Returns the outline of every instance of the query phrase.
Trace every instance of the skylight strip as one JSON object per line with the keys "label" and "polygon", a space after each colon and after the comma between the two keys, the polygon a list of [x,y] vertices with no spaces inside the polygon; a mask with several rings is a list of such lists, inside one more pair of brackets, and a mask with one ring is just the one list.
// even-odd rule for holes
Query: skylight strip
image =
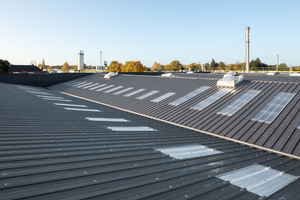
{"label": "skylight strip", "polygon": [[93,112],[102,112],[100,110],[94,109],[88,109],[74,108],[64,107],[65,110],[78,111]]}
{"label": "skylight strip", "polygon": [[31,87],[21,86],[16,86],[17,88],[26,90],[30,90],[39,91],[39,89]]}
{"label": "skylight strip", "polygon": [[76,84],[71,85],[72,87],[76,87],[86,83],[88,82],[83,81],[85,82],[81,82]]}
{"label": "skylight strip", "polygon": [[129,87],[129,88],[124,89],[115,93],[112,94],[117,95],[128,91],[133,89],[133,87]]}
{"label": "skylight strip", "polygon": [[300,129],[300,122],[297,127],[297,129]]}
{"label": "skylight strip", "polygon": [[82,82],[80,81],[70,81],[65,83],[62,85],[70,86],[77,83]]}
{"label": "skylight strip", "polygon": [[159,92],[160,91],[154,90],[150,92],[138,97],[135,98],[137,99],[144,99]]}
{"label": "skylight strip", "polygon": [[125,119],[119,118],[98,118],[90,117],[86,117],[86,119],[92,121],[107,122],[130,122],[130,121]]}
{"label": "skylight strip", "polygon": [[101,87],[105,86],[107,84],[103,84],[99,85],[89,89],[87,90],[94,90]]}
{"label": "skylight strip", "polygon": [[32,94],[41,95],[54,95],[47,92],[45,92],[31,91],[25,91]]}
{"label": "skylight strip", "polygon": [[220,90],[209,97],[203,100],[197,104],[189,108],[191,109],[198,110],[202,110],[209,106],[210,105],[224,96],[232,90],[229,89],[222,89]]}
{"label": "skylight strip", "polygon": [[280,92],[261,110],[251,119],[254,121],[255,121],[267,123],[271,123],[281,112],[287,105],[292,99],[295,95],[295,93],[288,93]]}
{"label": "skylight strip", "polygon": [[216,113],[218,114],[230,116],[234,115],[237,112],[254,98],[262,91],[256,90],[249,90],[247,91],[241,95],[236,99],[229,104],[218,112]]}
{"label": "skylight strip", "polygon": [[155,99],[151,100],[151,102],[156,102],[156,103],[161,101],[177,93],[168,92],[170,93],[167,93]]}
{"label": "skylight strip", "polygon": [[119,86],[115,88],[113,88],[104,92],[105,93],[109,93],[116,90],[123,88],[123,86]]}
{"label": "skylight strip", "polygon": [[109,88],[114,87],[114,85],[111,85],[104,87],[97,90],[95,91],[101,91]]}
{"label": "skylight strip", "polygon": [[85,105],[81,105],[73,104],[69,104],[57,103],[53,103],[56,105],[60,106],[64,106],[77,107],[88,107]]}
{"label": "skylight strip", "polygon": [[178,159],[185,159],[189,158],[200,157],[222,153],[222,152],[202,145],[187,145],[185,146],[170,147],[164,148],[156,148],[155,150],[162,152],[164,154],[168,155],[173,158]]}
{"label": "skylight strip", "polygon": [[97,85],[100,83],[95,83],[90,85],[89,85],[82,88],[82,89],[86,89]]}
{"label": "skylight strip", "polygon": [[146,89],[140,89],[135,91],[134,91],[128,94],[124,95],[125,97],[129,97],[141,92],[145,90]]}
{"label": "skylight strip", "polygon": [[89,85],[93,84],[93,82],[90,82],[83,84],[79,86],[77,86],[77,88],[81,88],[86,86]]}
{"label": "skylight strip", "polygon": [[203,86],[195,90],[180,98],[170,103],[169,104],[169,105],[176,106],[177,106],[200,94],[201,93],[210,88],[211,87],[205,86]]}
{"label": "skylight strip", "polygon": [[251,166],[233,171],[217,176],[219,178],[225,181],[230,181],[230,183],[239,187],[244,188],[248,191],[258,195],[262,197],[267,197],[271,195],[286,186],[299,178],[299,177],[286,173],[261,165],[257,164]]}
{"label": "skylight strip", "polygon": [[51,96],[39,95],[35,95],[38,97],[46,98],[59,99],[65,99],[62,97]]}
{"label": "skylight strip", "polygon": [[118,126],[108,126],[107,128],[113,131],[157,131],[154,129],[149,127],[139,126],[128,127]]}
{"label": "skylight strip", "polygon": [[59,99],[47,98],[41,98],[45,100],[59,101],[71,102],[72,100],[63,99]]}

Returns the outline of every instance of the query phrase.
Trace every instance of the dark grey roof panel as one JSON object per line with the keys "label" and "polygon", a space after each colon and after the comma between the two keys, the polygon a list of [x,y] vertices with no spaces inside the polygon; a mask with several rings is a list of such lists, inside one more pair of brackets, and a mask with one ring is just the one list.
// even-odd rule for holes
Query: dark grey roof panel
{"label": "dark grey roof panel", "polygon": [[[108,94],[101,92],[95,92],[77,88],[60,85],[53,86],[52,89],[85,98],[113,106],[173,123],[218,135],[281,152],[293,155],[299,157],[298,149],[300,148],[299,140],[295,134],[296,125],[300,120],[298,113],[299,111],[299,98],[300,84],[296,82],[290,82],[286,83],[279,81],[264,81],[264,78],[272,77],[274,78],[278,77],[289,78],[289,76],[283,75],[269,76],[245,74],[245,77],[256,77],[255,81],[245,81],[238,85],[229,93],[225,95],[202,110],[195,110],[189,109],[193,106],[214,94],[224,87],[216,87],[217,78],[210,78],[219,75],[199,74],[191,74],[194,76],[200,76],[200,78],[171,78],[146,76],[120,75],[109,80],[103,78],[103,75],[93,75],[80,80],[88,82],[97,82],[100,84],[109,84],[126,88],[130,87],[135,88],[127,93],[141,89],[146,89],[138,95],[144,95],[154,90],[160,91],[146,99],[137,100],[135,96],[124,98],[125,93],[121,95]],[[259,122],[255,122],[251,120],[274,96],[281,92],[297,94],[270,124]],[[216,113],[232,102],[242,94],[249,90],[260,90],[260,93],[232,116],[221,116]],[[176,106],[168,105],[173,102],[203,86],[210,88],[201,93]],[[154,102],[150,100],[171,92],[175,94],[164,100],[159,102]],[[297,141],[291,141],[291,136]]]}

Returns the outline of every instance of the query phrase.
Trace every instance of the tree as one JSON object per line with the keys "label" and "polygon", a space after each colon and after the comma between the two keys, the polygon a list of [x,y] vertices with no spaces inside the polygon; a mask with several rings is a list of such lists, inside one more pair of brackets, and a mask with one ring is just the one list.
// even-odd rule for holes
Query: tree
{"label": "tree", "polygon": [[218,62],[217,64],[214,59],[212,59],[210,67],[212,68],[210,69],[214,69],[218,66]]}
{"label": "tree", "polygon": [[241,70],[241,64],[239,63],[235,63],[237,64],[233,65],[232,69],[236,71]]}
{"label": "tree", "polygon": [[10,62],[9,61],[0,59],[0,73],[8,73],[9,71]]}
{"label": "tree", "polygon": [[170,67],[172,71],[177,71],[181,70],[182,66],[182,64],[177,60],[172,61],[169,65],[169,67]]}
{"label": "tree", "polygon": [[125,73],[126,72],[143,72],[145,71],[145,67],[144,66],[141,62],[142,61],[127,61],[124,66]]}
{"label": "tree", "polygon": [[152,71],[163,71],[163,65],[162,65],[159,63],[155,62],[152,67]]}
{"label": "tree", "polygon": [[62,70],[63,73],[65,73],[69,71],[70,67],[68,63],[69,62],[65,62],[63,65]]}
{"label": "tree", "polygon": [[123,67],[122,63],[120,63],[117,61],[112,61],[108,67],[107,71],[108,70],[110,72],[121,72],[122,71],[122,67]]}
{"label": "tree", "polygon": [[189,70],[190,68],[191,71],[195,71],[200,69],[200,64],[192,63],[188,65],[187,64],[186,69]]}
{"label": "tree", "polygon": [[225,70],[225,63],[224,62],[220,62],[218,65],[218,70]]}

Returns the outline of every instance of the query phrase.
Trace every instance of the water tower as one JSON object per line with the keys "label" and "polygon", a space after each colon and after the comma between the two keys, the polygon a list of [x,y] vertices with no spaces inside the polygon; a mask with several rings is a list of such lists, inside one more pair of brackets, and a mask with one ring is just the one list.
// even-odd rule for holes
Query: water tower
{"label": "water tower", "polygon": [[78,64],[77,69],[79,70],[83,70],[84,68],[84,51],[81,50],[78,54]]}

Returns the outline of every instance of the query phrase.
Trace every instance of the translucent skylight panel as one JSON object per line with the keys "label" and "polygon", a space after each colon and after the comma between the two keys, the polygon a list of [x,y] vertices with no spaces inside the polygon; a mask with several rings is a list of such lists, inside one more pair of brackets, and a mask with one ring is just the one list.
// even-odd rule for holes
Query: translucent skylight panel
{"label": "translucent skylight panel", "polygon": [[73,87],[77,87],[83,84],[88,83],[86,82],[81,82],[76,84],[70,85]]}
{"label": "translucent skylight panel", "polygon": [[81,82],[82,81],[71,81],[63,84],[64,85],[71,86],[77,84]]}
{"label": "translucent skylight panel", "polygon": [[188,145],[184,146],[171,147],[163,148],[157,148],[156,150],[161,152],[164,154],[171,156],[172,158],[179,159],[185,159],[189,158],[200,157],[222,153],[223,152],[201,145]]}
{"label": "translucent skylight panel", "polygon": [[99,85],[99,83],[93,83],[95,84],[91,84],[82,88],[83,89],[85,89],[93,87],[97,85]]}
{"label": "translucent skylight panel", "polygon": [[77,86],[77,88],[81,88],[85,86],[93,84],[92,82],[88,82],[88,83],[83,84],[79,86]]}
{"label": "translucent skylight panel", "polygon": [[210,88],[211,87],[205,86],[203,86],[199,88],[176,100],[170,103],[169,104],[169,105],[176,106],[177,106],[194,97],[198,95],[206,90]]}
{"label": "translucent skylight panel", "polygon": [[16,86],[17,88],[27,90],[39,90],[39,89],[31,87],[21,86]]}
{"label": "translucent skylight panel", "polygon": [[130,121],[125,119],[119,118],[100,118],[90,117],[86,117],[86,119],[92,121],[107,122],[130,122]]}
{"label": "translucent skylight panel", "polygon": [[107,128],[113,131],[156,131],[156,130],[150,127],[140,126],[130,126],[132,127],[125,126],[127,127],[121,126],[108,126]]}
{"label": "translucent skylight panel", "polygon": [[159,102],[177,93],[168,92],[170,93],[167,93],[155,99],[151,100],[151,102]]}
{"label": "translucent skylight panel", "polygon": [[41,98],[45,100],[59,101],[71,102],[72,100],[63,99],[49,98]]}
{"label": "translucent skylight panel", "polygon": [[86,107],[88,106],[84,105],[70,104],[58,103],[53,103],[56,105],[63,106],[76,107]]}
{"label": "translucent skylight panel", "polygon": [[300,129],[300,122],[297,127],[297,129]]}
{"label": "translucent skylight panel", "polygon": [[62,97],[48,96],[42,95],[36,95],[39,97],[46,98],[59,99],[65,99]]}
{"label": "translucent skylight panel", "polygon": [[104,92],[105,93],[109,93],[116,90],[123,88],[123,86],[119,86],[115,88],[113,88]]}
{"label": "translucent skylight panel", "polygon": [[89,90],[94,90],[101,87],[105,86],[107,84],[102,84],[88,89]]}
{"label": "translucent skylight panel", "polygon": [[150,92],[136,98],[137,99],[144,99],[159,92],[160,91],[154,90]]}
{"label": "translucent skylight panel", "polygon": [[100,110],[94,109],[88,109],[76,108],[72,108],[66,107],[64,108],[65,110],[78,111],[93,112],[102,112]]}
{"label": "translucent skylight panel", "polygon": [[276,170],[262,165],[257,164],[244,168],[240,169],[217,176],[219,178],[225,181],[230,181],[230,183],[239,187],[244,188],[248,191],[263,197],[263,196],[267,197],[271,195],[289,184],[298,179],[298,177],[293,175]]}
{"label": "translucent skylight panel", "polygon": [[254,98],[262,91],[256,90],[249,90],[247,91],[241,95],[236,99],[225,107],[218,112],[216,113],[218,114],[230,116],[234,115],[237,112]]}
{"label": "translucent skylight panel", "polygon": [[116,95],[117,95],[128,91],[133,89],[133,87],[129,87],[129,88],[124,89],[113,94]]}
{"label": "translucent skylight panel", "polygon": [[108,89],[112,87],[114,87],[114,85],[110,85],[96,90],[96,91],[100,91]]}
{"label": "translucent skylight panel", "polygon": [[202,110],[209,106],[210,105],[224,96],[232,90],[229,89],[222,89],[220,90],[209,97],[205,99],[197,104],[191,107],[190,109],[198,110]]}
{"label": "translucent skylight panel", "polygon": [[261,110],[251,119],[254,121],[262,122],[267,123],[271,123],[281,112],[292,99],[295,95],[294,93],[288,93],[280,92]]}
{"label": "translucent skylight panel", "polygon": [[123,96],[128,97],[129,97],[141,92],[145,90],[146,89],[140,89],[135,91],[134,91]]}
{"label": "translucent skylight panel", "polygon": [[39,95],[37,94],[42,95],[54,95],[47,92],[35,91],[27,91],[26,89],[26,92],[30,92],[28,93]]}

